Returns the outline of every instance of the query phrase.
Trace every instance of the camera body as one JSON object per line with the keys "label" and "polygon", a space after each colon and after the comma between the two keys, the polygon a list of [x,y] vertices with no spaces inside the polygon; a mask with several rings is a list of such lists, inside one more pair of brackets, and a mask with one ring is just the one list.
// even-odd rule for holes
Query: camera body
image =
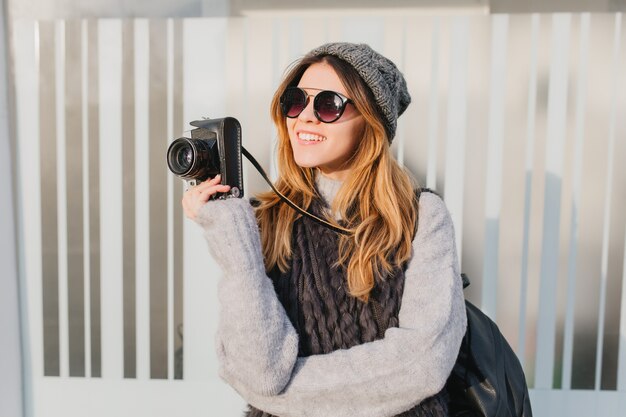
{"label": "camera body", "polygon": [[185,137],[178,138],[171,143],[167,152],[167,163],[171,172],[185,180],[188,186],[194,186],[201,182],[221,174],[221,183],[231,187],[229,193],[218,193],[217,198],[242,198],[244,194],[241,149],[241,126],[237,119],[230,117],[225,118],[197,120],[189,123],[196,128],[191,130],[191,138]]}

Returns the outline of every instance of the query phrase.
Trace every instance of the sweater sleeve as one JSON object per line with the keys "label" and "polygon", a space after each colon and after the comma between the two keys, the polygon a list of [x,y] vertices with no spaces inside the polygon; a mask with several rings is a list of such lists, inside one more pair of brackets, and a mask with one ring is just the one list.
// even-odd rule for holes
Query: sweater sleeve
{"label": "sweater sleeve", "polygon": [[[455,362],[466,325],[461,280],[459,276],[453,225],[443,201],[435,195],[425,193],[420,200],[420,226],[413,242],[413,256],[408,265],[398,328],[388,328],[383,339],[323,355],[297,358],[297,336],[273,291],[269,278],[258,268],[224,265],[225,276],[220,283],[221,315],[217,341],[221,376],[255,407],[279,416],[392,416],[407,410],[441,390]],[[259,244],[242,244],[249,241],[241,235],[237,242],[251,249]],[[262,292],[261,287],[256,281],[268,282],[269,287]],[[205,226],[208,240],[212,235]],[[241,299],[241,292],[250,293]]]}
{"label": "sweater sleeve", "polygon": [[266,276],[257,223],[250,204],[242,199],[213,200],[203,206],[198,215],[198,221],[204,229],[204,235],[212,255],[224,273],[218,283],[219,315],[216,339],[218,358],[220,362],[221,373],[236,381],[248,381],[256,394],[269,396],[277,394],[288,384],[298,353],[298,336],[275,292],[272,281]]}

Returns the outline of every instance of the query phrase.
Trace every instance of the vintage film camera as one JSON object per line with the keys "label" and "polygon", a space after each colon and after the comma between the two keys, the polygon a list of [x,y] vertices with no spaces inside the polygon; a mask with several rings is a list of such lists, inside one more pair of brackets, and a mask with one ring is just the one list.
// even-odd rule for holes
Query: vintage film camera
{"label": "vintage film camera", "polygon": [[167,163],[171,172],[185,180],[188,187],[193,186],[205,180],[221,174],[221,183],[232,187],[228,193],[218,193],[217,198],[242,198],[244,194],[242,164],[241,127],[237,119],[230,117],[225,118],[197,120],[189,123],[196,128],[191,130],[191,138],[183,137],[174,140],[170,145],[167,152]]}

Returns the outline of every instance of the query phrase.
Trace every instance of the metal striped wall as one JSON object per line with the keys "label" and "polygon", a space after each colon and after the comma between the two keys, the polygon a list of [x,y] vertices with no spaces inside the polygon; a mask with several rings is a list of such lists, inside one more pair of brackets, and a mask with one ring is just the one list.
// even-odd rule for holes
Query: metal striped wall
{"label": "metal striped wall", "polygon": [[[215,280],[219,272],[196,225],[181,218],[181,183],[167,173],[164,156],[168,143],[188,128],[187,122],[202,117],[236,116],[243,124],[245,147],[276,175],[273,158],[275,133],[268,114],[269,100],[286,65],[316,45],[335,40],[366,42],[395,61],[406,76],[414,101],[400,121],[394,152],[424,185],[441,190],[455,223],[462,268],[473,281],[466,294],[496,320],[525,365],[537,416],[615,416],[626,404],[626,166],[620,162],[626,155],[626,70],[626,45],[622,14],[557,14],[549,15],[326,17],[259,17],[216,19],[16,21],[12,35],[16,88],[19,174],[18,204],[22,213],[21,236],[22,279],[28,295],[28,335],[32,374],[28,376],[35,415],[78,415],[88,407],[92,415],[139,413],[200,415],[217,406],[223,415],[239,415],[243,405],[234,392],[218,380],[212,340],[216,324]],[[246,167],[247,193],[266,189],[258,175]]]}

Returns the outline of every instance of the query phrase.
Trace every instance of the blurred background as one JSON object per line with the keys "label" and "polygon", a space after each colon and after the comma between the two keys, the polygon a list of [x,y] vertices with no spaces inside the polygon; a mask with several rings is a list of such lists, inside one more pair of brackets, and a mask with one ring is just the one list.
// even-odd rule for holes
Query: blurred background
{"label": "blurred background", "polygon": [[[626,1],[398,0],[287,1],[219,0],[1,0],[0,122],[0,416],[241,416],[245,403],[218,378],[213,343],[217,311],[215,283],[219,275],[198,227],[184,219],[179,205],[183,183],[168,172],[164,159],[168,144],[189,129],[188,122],[203,117],[237,116],[243,127],[243,144],[275,178],[275,132],[269,117],[269,101],[287,65],[314,47],[329,41],[365,42],[394,61],[404,73],[414,102],[400,119],[393,152],[421,183],[441,192],[454,220],[461,267],[473,282],[465,294],[496,321],[524,365],[536,416],[621,416],[626,408],[626,32],[623,14]],[[260,176],[245,162],[246,195],[267,189]]]}

